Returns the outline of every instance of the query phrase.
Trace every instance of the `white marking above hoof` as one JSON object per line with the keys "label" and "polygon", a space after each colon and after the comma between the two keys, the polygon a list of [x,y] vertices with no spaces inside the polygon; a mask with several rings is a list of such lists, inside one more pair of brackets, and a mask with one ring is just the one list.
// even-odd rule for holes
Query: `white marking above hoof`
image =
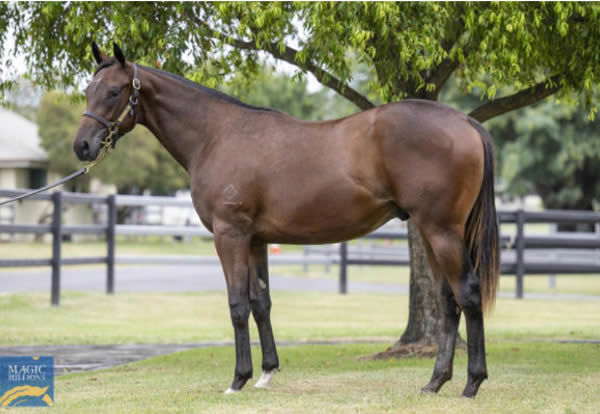
{"label": "white marking above hoof", "polygon": [[242,390],[235,390],[230,387],[223,393],[226,395],[231,394],[238,393]]}
{"label": "white marking above hoof", "polygon": [[256,383],[255,386],[257,388],[269,388],[272,380],[274,376],[279,370],[280,369],[274,369],[270,371],[263,371],[260,378],[259,379]]}

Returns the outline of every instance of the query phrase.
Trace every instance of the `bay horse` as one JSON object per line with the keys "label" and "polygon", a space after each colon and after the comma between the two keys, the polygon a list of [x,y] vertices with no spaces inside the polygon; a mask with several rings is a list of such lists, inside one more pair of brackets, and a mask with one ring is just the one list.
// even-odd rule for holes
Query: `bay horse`
{"label": "bay horse", "polygon": [[423,392],[436,392],[451,378],[456,338],[461,312],[465,313],[468,347],[468,380],[462,395],[473,398],[487,374],[482,313],[494,303],[499,271],[499,246],[494,197],[494,163],[491,137],[477,121],[445,105],[425,100],[405,100],[371,109],[341,119],[310,123],[272,109],[250,106],[224,94],[163,71],[128,62],[118,45],[113,45],[114,58],[106,56],[94,42],[91,49],[98,65],[86,92],[87,108],[74,141],[74,150],[80,160],[95,161],[110,130],[120,136],[132,130],[137,123],[145,125],[190,175],[193,204],[202,222],[214,235],[214,241],[225,275],[231,319],[234,330],[236,362],[233,382],[225,393],[238,392],[253,375],[248,325],[250,312],[257,323],[262,353],[262,374],[255,386],[267,388],[280,366],[270,319],[271,304],[268,275],[267,243],[312,244],[341,242],[365,235],[393,218],[411,219],[421,233],[429,263],[440,285],[443,320],[438,353],[432,377]]}

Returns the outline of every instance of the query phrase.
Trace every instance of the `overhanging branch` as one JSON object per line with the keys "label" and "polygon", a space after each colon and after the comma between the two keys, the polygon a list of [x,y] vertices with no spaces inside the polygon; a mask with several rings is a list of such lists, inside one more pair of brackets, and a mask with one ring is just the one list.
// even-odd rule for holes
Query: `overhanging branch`
{"label": "overhanging branch", "polygon": [[480,122],[482,122],[503,114],[507,112],[533,104],[557,92],[560,88],[559,81],[562,75],[556,75],[546,80],[526,89],[505,97],[489,101],[473,110],[469,115]]}
{"label": "overhanging branch", "polygon": [[270,54],[277,59],[282,60],[309,72],[313,74],[320,83],[332,89],[352,102],[363,110],[369,109],[376,106],[364,96],[348,85],[309,60],[301,63],[296,60],[297,50],[286,45],[281,49],[278,43],[268,43],[259,48],[254,42],[229,37],[224,34],[214,30],[196,16],[192,16],[193,20],[198,24],[203,26],[210,30],[214,38],[226,42],[239,49],[258,51],[262,51]]}
{"label": "overhanging branch", "polygon": [[439,92],[448,79],[452,74],[458,67],[459,63],[458,59],[452,59],[448,57],[441,62],[435,70],[427,81],[428,83],[432,83],[436,86],[432,91],[427,93],[427,98],[430,99],[437,100]]}
{"label": "overhanging branch", "polygon": [[425,81],[434,85],[434,89],[430,92],[426,92],[425,97],[428,99],[436,100],[441,89],[455,70],[459,67],[460,63],[458,56],[451,58],[451,51],[456,46],[463,47],[463,57],[468,55],[468,50],[465,50],[465,46],[468,49],[468,42],[464,42],[465,26],[464,16],[462,18],[463,6],[460,2],[457,6],[460,13],[456,21],[455,27],[451,30],[453,34],[441,42],[441,46],[447,55]]}

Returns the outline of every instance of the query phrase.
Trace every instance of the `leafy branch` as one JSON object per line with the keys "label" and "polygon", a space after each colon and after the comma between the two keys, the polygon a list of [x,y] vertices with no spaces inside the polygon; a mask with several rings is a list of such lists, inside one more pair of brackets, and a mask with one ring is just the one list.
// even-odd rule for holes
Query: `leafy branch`
{"label": "leafy branch", "polygon": [[492,118],[513,110],[521,108],[535,103],[557,92],[561,87],[560,83],[561,75],[555,75],[529,88],[522,90],[511,95],[489,101],[478,107],[469,113],[469,115],[480,122],[483,122]]}
{"label": "leafy branch", "polygon": [[196,23],[208,29],[214,38],[242,50],[262,51],[268,53],[277,59],[282,60],[309,72],[313,74],[318,81],[325,86],[332,89],[352,102],[357,105],[360,109],[364,110],[376,107],[371,101],[347,84],[323,69],[313,62],[308,59],[301,63],[297,58],[299,51],[287,45],[281,46],[276,42],[266,43],[260,48],[255,42],[231,37],[224,34],[213,29],[205,22],[193,15],[189,17]]}

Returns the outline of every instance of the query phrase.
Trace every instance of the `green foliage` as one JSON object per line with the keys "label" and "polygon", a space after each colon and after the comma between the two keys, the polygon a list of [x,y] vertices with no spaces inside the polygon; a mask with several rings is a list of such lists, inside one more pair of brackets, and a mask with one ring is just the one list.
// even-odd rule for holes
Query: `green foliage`
{"label": "green foliage", "polygon": [[508,193],[518,196],[533,193],[540,194],[546,208],[593,209],[595,200],[600,200],[600,125],[600,121],[590,122],[582,112],[570,109],[548,102],[507,114],[492,121],[490,128],[498,143],[497,147],[501,161],[500,175],[506,181]]}
{"label": "green foliage", "polygon": [[36,118],[38,125],[41,142],[41,146],[45,149],[48,155],[51,170],[64,175],[69,174],[78,169],[81,168],[81,164],[73,154],[72,143],[78,128],[81,115],[83,110],[81,105],[75,105],[70,102],[65,95],[58,92],[50,92],[42,97]]}
{"label": "green foliage", "polygon": [[[4,35],[9,28],[15,32],[17,48],[25,54],[32,78],[51,88],[59,81],[67,85],[77,84],[93,65],[88,45],[92,39],[106,46],[110,40],[120,41],[130,58],[141,63],[158,65],[167,70],[182,74],[193,74],[194,79],[212,85],[220,84],[228,74],[235,71],[248,80],[253,79],[259,71],[260,58],[278,53],[298,66],[300,71],[324,70],[319,80],[326,85],[333,77],[350,86],[353,74],[350,56],[369,67],[374,73],[369,90],[386,102],[409,96],[434,98],[447,78],[443,72],[450,69],[466,88],[478,87],[482,97],[493,98],[501,88],[523,89],[551,77],[562,86],[558,97],[567,98],[573,93],[581,94],[586,105],[593,109],[598,104],[595,86],[600,79],[600,27],[597,23],[600,5],[593,3],[436,3],[432,2],[386,3],[228,3],[140,3],[128,2],[106,3],[42,3],[24,2],[0,7],[0,16],[4,16],[0,31]],[[4,58],[9,58],[12,52],[0,49]],[[298,53],[286,47],[296,44]]]}
{"label": "green foliage", "polygon": [[[185,172],[166,152],[148,130],[138,125],[133,131],[118,141],[117,148],[101,164],[94,168],[94,175],[100,178],[104,183],[117,185],[119,192],[140,192],[145,189],[151,190],[153,194],[166,194],[188,186],[188,178]],[[37,116],[42,147],[47,150],[52,170],[65,175],[79,169],[82,165],[73,154],[72,147],[84,107],[80,104],[75,103],[62,93],[52,92],[43,96]]]}
{"label": "green foliage", "polygon": [[254,81],[250,86],[242,75],[235,76],[220,89],[224,92],[235,97],[248,104],[277,109],[301,119],[312,120],[319,120],[330,119],[345,116],[355,112],[355,106],[337,95],[333,95],[324,88],[312,93],[307,90],[307,82],[305,78],[290,82],[289,77],[283,74],[275,73],[271,67],[264,67],[259,70]]}
{"label": "green foliage", "polygon": [[7,35],[11,21],[10,11],[8,2],[0,2],[0,55],[4,61],[4,68],[0,64],[0,99],[4,97],[3,92],[13,86],[13,82],[7,78],[6,74],[4,73],[10,65],[10,56],[6,56],[5,45],[7,39]]}

